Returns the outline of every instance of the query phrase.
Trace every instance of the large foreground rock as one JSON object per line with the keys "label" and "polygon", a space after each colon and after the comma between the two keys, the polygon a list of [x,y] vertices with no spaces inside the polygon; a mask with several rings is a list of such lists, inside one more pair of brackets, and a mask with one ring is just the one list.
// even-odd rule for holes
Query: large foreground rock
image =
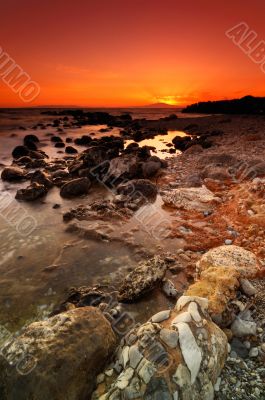
{"label": "large foreground rock", "polygon": [[120,400],[124,399],[149,400],[214,400],[214,386],[226,360],[227,352],[227,337],[211,320],[207,312],[207,299],[183,296],[178,300],[175,310],[166,310],[152,317],[150,321],[130,331],[117,350],[113,363],[97,378],[98,386],[92,396],[92,400]]}
{"label": "large foreground rock", "polygon": [[[96,374],[103,368],[115,345],[115,336],[109,323],[98,309],[91,307],[84,307],[75,309],[58,315],[45,321],[34,323],[28,326],[23,334],[9,344],[7,342],[2,348],[2,352],[6,356],[0,358],[0,400],[87,400],[92,392]],[[31,372],[26,367],[26,357],[28,361],[28,368],[32,368]],[[13,359],[13,365],[10,364]]]}

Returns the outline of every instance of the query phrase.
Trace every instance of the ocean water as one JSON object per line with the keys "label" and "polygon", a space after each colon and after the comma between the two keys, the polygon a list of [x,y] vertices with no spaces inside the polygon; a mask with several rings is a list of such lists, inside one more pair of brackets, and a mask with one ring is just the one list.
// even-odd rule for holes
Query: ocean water
{"label": "ocean water", "polygon": [[[0,108],[0,131],[9,130],[17,128],[20,126],[28,127],[37,123],[47,123],[55,118],[54,116],[49,116],[41,114],[44,111],[58,111],[64,109],[50,108],[43,109],[41,108]],[[107,112],[113,115],[119,115],[123,113],[129,113],[133,119],[144,119],[154,120],[166,117],[172,114],[176,114],[179,117],[186,118],[205,117],[205,115],[195,114],[186,114],[181,112],[182,108],[97,108],[81,108],[85,111],[102,111]]]}
{"label": "ocean water", "polygon": [[[94,200],[111,199],[115,193],[103,186],[94,186],[87,197],[68,200],[60,198],[59,190],[54,186],[45,197],[34,202],[16,202],[15,197],[16,191],[29,183],[8,183],[0,180],[0,233],[2,239],[0,243],[0,326],[3,325],[12,332],[16,332],[31,321],[45,317],[59,301],[63,300],[68,289],[74,286],[90,286],[107,282],[114,286],[130,269],[134,268],[139,260],[138,250],[161,248],[165,251],[172,251],[183,246],[182,239],[175,238],[161,241],[158,230],[163,224],[170,224],[171,213],[163,208],[161,197],[158,195],[156,202],[147,207],[138,215],[121,224],[117,221],[112,227],[115,233],[122,240],[106,242],[84,239],[66,231],[67,226],[63,221],[63,213],[80,204],[85,205]],[[30,129],[34,124],[51,122],[55,117],[41,114],[42,109],[1,109],[0,114],[0,172],[5,165],[10,165],[12,161],[11,152],[16,145],[21,144],[24,136],[30,133],[37,134],[40,140],[39,147],[51,157],[61,157],[60,150],[53,146],[47,133],[57,133],[57,128],[51,127],[34,130]],[[134,317],[137,322],[143,322],[156,312],[168,307],[168,300],[158,291],[146,297],[138,304],[124,305],[124,310]],[[175,135],[184,136],[184,132],[171,131],[166,135],[159,135],[154,138],[143,141],[140,145],[148,145],[156,147],[156,154],[164,158],[170,154],[162,152]],[[139,109],[132,109],[132,118],[159,118],[172,114],[175,109]],[[96,137],[100,128],[105,126],[85,126],[79,129],[66,128],[64,138],[93,133]],[[84,227],[93,230],[99,221],[84,221]],[[133,239],[135,245],[121,242],[126,236]],[[114,113],[126,112],[130,109],[113,109],[108,111]],[[114,128],[109,134],[119,135],[119,128]],[[23,225],[23,215],[33,226]],[[59,209],[52,208],[55,203],[62,205]],[[19,130],[22,125],[26,130]],[[80,147],[80,151],[85,149]]]}

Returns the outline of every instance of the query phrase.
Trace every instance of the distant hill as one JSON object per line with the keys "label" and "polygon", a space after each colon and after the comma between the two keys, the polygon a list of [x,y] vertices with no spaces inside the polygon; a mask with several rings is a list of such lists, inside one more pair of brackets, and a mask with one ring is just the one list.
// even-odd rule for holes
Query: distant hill
{"label": "distant hill", "polygon": [[180,108],[178,107],[164,103],[153,103],[155,104],[151,104],[139,107],[140,108]]}
{"label": "distant hill", "polygon": [[184,113],[217,114],[244,114],[265,115],[265,97],[260,97],[246,96],[240,99],[226,100],[214,101],[202,102],[196,103],[188,106],[181,111]]}
{"label": "distant hill", "polygon": [[69,109],[78,108],[82,108],[82,107],[75,105],[40,105],[38,106],[34,106],[31,108],[43,108],[47,109],[54,108],[65,109],[65,108]]}

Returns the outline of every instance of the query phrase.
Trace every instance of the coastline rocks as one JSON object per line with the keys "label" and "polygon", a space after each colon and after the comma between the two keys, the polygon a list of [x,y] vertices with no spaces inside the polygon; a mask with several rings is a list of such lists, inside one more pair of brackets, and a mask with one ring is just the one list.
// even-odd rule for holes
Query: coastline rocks
{"label": "coastline rocks", "polygon": [[110,160],[107,175],[109,179],[132,179],[140,175],[140,167],[138,157],[133,154],[127,154],[129,155],[125,155],[122,157],[117,157]]}
{"label": "coastline rocks", "polygon": [[250,297],[255,295],[257,292],[256,288],[253,286],[249,280],[241,278],[240,281],[240,288],[242,292],[246,294],[246,295]]}
{"label": "coastline rocks", "polygon": [[148,161],[142,164],[142,169],[143,177],[145,178],[149,178],[154,176],[159,171],[161,167],[161,163],[156,161],[148,160]]}
{"label": "coastline rocks", "polygon": [[51,138],[51,142],[56,143],[61,143],[64,141],[58,136],[52,136]]}
{"label": "coastline rocks", "polygon": [[87,146],[91,143],[92,139],[92,138],[86,135],[84,135],[80,138],[76,138],[74,141],[75,144],[78,145],[83,146]]}
{"label": "coastline rocks", "polygon": [[257,326],[255,322],[244,320],[238,317],[237,317],[233,323],[232,322],[231,329],[232,331],[234,336],[239,337],[249,336],[252,335],[256,335],[257,331]]}
{"label": "coastline rocks", "polygon": [[27,145],[27,143],[37,143],[39,142],[39,138],[35,135],[33,134],[29,134],[25,136],[23,140],[25,145],[26,147]]}
{"label": "coastline rocks", "polygon": [[15,198],[18,200],[27,201],[33,201],[47,194],[47,190],[45,186],[44,185],[33,182],[31,185],[23,189],[19,189],[16,194]]}
{"label": "coastline rocks", "polygon": [[239,286],[238,278],[240,277],[239,273],[232,269],[228,269],[223,267],[210,267],[204,271],[200,274],[200,278],[195,283],[190,286],[185,294],[188,296],[195,296],[204,297],[209,300],[209,312],[212,314],[216,314],[218,315],[225,311],[227,305],[230,300],[236,296],[236,290]]}
{"label": "coastline rocks", "polygon": [[215,166],[209,165],[204,168],[200,175],[203,179],[207,179],[205,178],[217,180],[223,182],[230,181],[232,177],[228,172],[227,169],[219,166]]}
{"label": "coastline rocks", "polygon": [[138,202],[144,203],[148,201],[149,200],[155,200],[157,193],[157,188],[155,184],[154,184],[150,181],[146,179],[134,179],[136,180],[131,180],[125,183],[120,184],[117,188],[118,195],[119,194],[121,194],[129,197],[130,199],[140,201]]}
{"label": "coastline rocks", "polygon": [[[4,344],[4,351],[5,357],[0,358],[0,386],[1,400],[27,400],[31,399],[42,400],[66,400],[84,400],[88,399],[93,389],[95,378],[102,368],[114,349],[116,340],[110,324],[98,309],[91,307],[83,307],[66,312],[40,322],[30,324],[21,335]],[[7,360],[17,360],[16,368]]]}
{"label": "coastline rocks", "polygon": [[192,140],[190,136],[181,137],[179,136],[175,136],[177,137],[173,138],[172,143],[174,144],[175,148],[179,150],[184,151],[190,143],[191,141]]}
{"label": "coastline rocks", "polygon": [[60,187],[61,186],[71,179],[71,176],[67,170],[62,169],[58,169],[58,170],[52,173],[52,180],[53,184]]}
{"label": "coastline rocks", "polygon": [[166,272],[167,267],[165,263],[162,259],[158,257],[154,257],[153,259],[143,262],[124,278],[123,283],[119,291],[118,300],[121,302],[129,302],[134,301],[145,294],[153,289],[160,284]]}
{"label": "coastline rocks", "polygon": [[196,187],[173,189],[168,192],[161,197],[165,205],[179,209],[192,210],[200,212],[208,211],[209,207],[220,202],[220,199],[216,197],[213,193],[204,186],[200,187]]}
{"label": "coastline rocks", "polygon": [[100,303],[104,302],[107,296],[101,291],[96,288],[93,288],[84,286],[79,288],[72,287],[69,291],[66,299],[60,304],[56,307],[52,313],[54,315],[67,311],[68,307],[76,308],[90,306],[97,307]]}
{"label": "coastline rocks", "polygon": [[[98,378],[98,386],[92,396],[92,400],[131,399],[161,399],[214,400],[214,386],[226,360],[227,352],[227,339],[225,334],[211,321],[206,308],[200,309],[201,299],[195,297],[191,298],[186,297],[184,303],[181,297],[177,303],[176,308],[170,312],[165,311],[161,323],[151,322],[156,316],[152,317],[150,321],[130,331],[116,351],[113,361]],[[190,321],[173,324],[172,321],[184,313],[188,313],[192,309]],[[196,311],[196,320],[191,316]],[[112,369],[111,377],[107,372]],[[136,357],[130,358],[137,353]]]}
{"label": "coastline rocks", "polygon": [[209,301],[209,310],[211,314],[219,315],[224,312],[227,306],[228,302],[236,296],[236,290],[240,285],[239,280],[242,278],[251,277],[255,277],[257,274],[259,266],[256,255],[238,246],[232,245],[230,246],[221,246],[210,250],[202,256],[200,260],[196,264],[198,276],[197,281],[189,287],[186,293],[189,296],[198,296],[207,298]]}
{"label": "coastline rocks", "polygon": [[66,146],[65,149],[65,153],[70,154],[74,154],[78,153],[77,149],[73,148],[75,147],[70,146]]}
{"label": "coastline rocks", "polygon": [[51,189],[49,188],[53,187],[53,183],[51,179],[50,175],[42,171],[39,170],[34,172],[31,178],[31,182],[33,183],[35,182],[39,184],[44,185],[47,189]]}
{"label": "coastline rocks", "polygon": [[28,156],[30,152],[30,150],[25,146],[19,145],[21,146],[17,146],[13,149],[12,154],[13,158],[17,159],[18,158],[25,156]]}
{"label": "coastline rocks", "polygon": [[2,172],[1,176],[2,180],[11,182],[16,181],[20,181],[25,179],[25,172],[20,168],[11,166],[9,167],[5,167]]}
{"label": "coastline rocks", "polygon": [[205,155],[199,158],[197,165],[197,166],[202,168],[206,167],[211,166],[226,168],[230,168],[236,165],[238,165],[239,161],[237,158],[231,155],[224,153],[217,153],[215,154]]}
{"label": "coastline rocks", "polygon": [[166,296],[175,298],[177,297],[179,293],[176,289],[172,281],[168,279],[166,279],[163,281],[162,290]]}
{"label": "coastline rocks", "polygon": [[75,197],[83,195],[88,194],[89,190],[90,190],[91,184],[90,180],[86,177],[82,177],[84,178],[80,178],[74,179],[66,183],[61,187],[60,194],[62,197],[67,198]]}
{"label": "coastline rocks", "polygon": [[259,267],[258,259],[255,254],[241,247],[234,245],[227,246],[225,245],[214,248],[210,250],[202,256],[202,258],[198,261],[197,266],[198,271],[201,272],[211,267],[215,267],[217,268],[221,267],[235,269],[240,273],[241,278],[255,277],[258,271]]}

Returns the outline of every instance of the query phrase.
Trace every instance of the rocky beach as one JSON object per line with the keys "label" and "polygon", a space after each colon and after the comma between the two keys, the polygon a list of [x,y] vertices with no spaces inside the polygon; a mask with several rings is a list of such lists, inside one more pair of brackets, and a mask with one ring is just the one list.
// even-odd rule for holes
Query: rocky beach
{"label": "rocky beach", "polygon": [[23,115],[4,115],[0,133],[2,142],[0,153],[1,173],[0,231],[2,239],[0,269],[0,399],[7,400],[157,400],[265,400],[265,118],[263,114],[208,115],[205,107],[199,106],[193,110],[197,115],[182,114],[173,109],[141,114],[129,110],[42,109]]}

